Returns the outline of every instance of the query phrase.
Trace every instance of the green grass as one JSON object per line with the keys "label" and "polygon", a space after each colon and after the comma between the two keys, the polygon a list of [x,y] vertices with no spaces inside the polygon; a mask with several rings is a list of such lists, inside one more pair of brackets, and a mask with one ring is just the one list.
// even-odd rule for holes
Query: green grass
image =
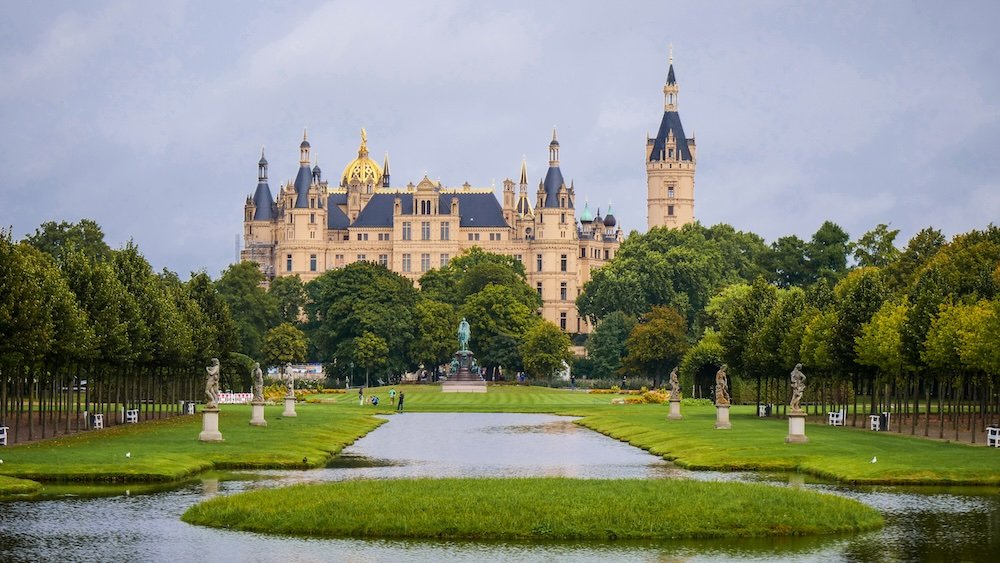
{"label": "green grass", "polygon": [[[870,484],[925,484],[1000,485],[1000,450],[934,441],[901,435],[817,424],[807,424],[808,444],[784,444],[788,423],[782,419],[757,419],[752,406],[732,407],[732,430],[714,430],[715,407],[683,406],[683,420],[668,422],[666,405],[611,405],[616,395],[523,386],[489,386],[489,393],[442,393],[438,385],[406,385],[394,387],[406,395],[405,412],[496,412],[551,413],[584,417],[578,423],[609,436],[626,441],[689,469],[798,471],[842,482]],[[366,389],[366,397],[376,393],[382,401],[378,407],[358,405],[356,389],[344,394],[310,396],[316,403],[298,404],[298,418],[281,419],[282,406],[267,407],[268,428],[249,427],[249,406],[224,405],[219,423],[226,442],[212,444],[198,442],[201,416],[185,416],[88,432],[69,437],[4,448],[0,474],[42,481],[119,482],[149,482],[177,480],[210,469],[303,468],[320,466],[344,447],[382,423],[371,415],[393,413],[396,406],[388,404],[388,387]]]}
{"label": "green grass", "polygon": [[995,449],[932,441],[909,436],[814,424],[805,426],[809,442],[804,444],[786,444],[787,420],[756,418],[753,407],[732,407],[731,430],[714,430],[715,407],[689,407],[682,409],[683,420],[667,421],[665,407],[657,405],[636,405],[595,413],[578,422],[584,426],[662,456],[685,468],[703,470],[735,470],[798,471],[838,481],[859,484],[927,484],[1000,485],[1000,452]]}
{"label": "green grass", "polygon": [[36,492],[41,489],[41,485],[34,481],[4,476],[0,474],[0,498],[12,495],[26,494]]}
{"label": "green grass", "polygon": [[853,500],[810,491],[753,484],[706,482],[687,480],[581,480],[561,478],[535,478],[531,479],[440,479],[352,481],[318,485],[304,485],[255,491],[211,499],[191,507],[181,518],[188,523],[247,531],[314,537],[481,539],[521,540],[527,539],[578,540],[708,538],[839,533],[876,529],[884,523],[877,510]]}
{"label": "green grass", "polygon": [[249,426],[250,406],[222,405],[219,425],[225,441],[218,443],[205,443],[198,440],[202,415],[182,416],[88,432],[67,437],[5,448],[0,474],[39,481],[114,482],[148,482],[176,480],[211,469],[306,468],[321,466],[344,447],[381,424],[381,420],[356,412],[299,404],[296,418],[281,418],[282,406],[265,407],[267,427]]}

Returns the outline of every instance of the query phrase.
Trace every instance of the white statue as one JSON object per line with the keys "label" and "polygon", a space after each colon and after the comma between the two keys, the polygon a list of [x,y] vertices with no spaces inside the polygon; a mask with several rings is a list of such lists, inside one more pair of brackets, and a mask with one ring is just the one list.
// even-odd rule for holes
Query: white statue
{"label": "white statue", "polygon": [[259,363],[255,362],[251,371],[253,384],[253,402],[259,403],[263,401],[263,378],[262,371],[260,368]]}
{"label": "white statue", "polygon": [[716,375],[716,383],[715,387],[716,401],[715,400],[717,406],[729,406],[731,400],[728,387],[728,379],[726,371],[728,367],[725,363],[718,371]]}
{"label": "white statue", "polygon": [[802,364],[798,362],[791,373],[791,385],[792,395],[790,403],[790,407],[793,412],[801,412],[800,402],[805,388],[805,374],[799,370],[801,370]]}
{"label": "white statue", "polygon": [[669,382],[671,387],[670,396],[671,401],[680,401],[680,389],[677,372],[679,367],[675,367],[670,373],[669,378]]}
{"label": "white statue", "polygon": [[206,367],[207,374],[205,391],[206,401],[205,409],[218,409],[220,368],[220,361],[216,358],[212,358],[210,366]]}
{"label": "white statue", "polygon": [[292,397],[294,396],[294,378],[292,370],[290,366],[286,366],[285,370],[286,372],[286,376],[287,396]]}

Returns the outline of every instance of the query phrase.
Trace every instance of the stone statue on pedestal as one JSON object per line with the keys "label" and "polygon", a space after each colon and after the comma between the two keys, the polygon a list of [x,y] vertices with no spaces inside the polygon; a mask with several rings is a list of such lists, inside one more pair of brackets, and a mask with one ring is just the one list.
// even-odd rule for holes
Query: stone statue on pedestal
{"label": "stone statue on pedestal", "polygon": [[287,396],[292,397],[294,396],[294,377],[290,366],[286,366],[285,369],[286,382],[287,392]]}
{"label": "stone statue on pedestal", "polygon": [[263,402],[263,376],[259,363],[255,362],[251,371],[253,386],[253,402]]}
{"label": "stone statue on pedestal", "polygon": [[669,381],[671,388],[669,400],[673,401],[680,401],[680,389],[677,372],[679,367],[675,367],[670,373],[669,377]]}
{"label": "stone statue on pedestal", "polygon": [[205,409],[218,409],[220,368],[220,361],[216,358],[212,358],[210,366],[206,367],[207,374],[205,392],[206,402]]}
{"label": "stone statue on pedestal", "polygon": [[801,371],[802,363],[797,363],[790,375],[791,377],[791,386],[792,394],[790,402],[790,409],[794,412],[801,412],[800,402],[805,388],[805,375]]}
{"label": "stone statue on pedestal", "polygon": [[730,405],[730,396],[728,386],[728,380],[726,372],[727,365],[723,364],[716,375],[715,385],[716,405],[719,406],[726,406]]}

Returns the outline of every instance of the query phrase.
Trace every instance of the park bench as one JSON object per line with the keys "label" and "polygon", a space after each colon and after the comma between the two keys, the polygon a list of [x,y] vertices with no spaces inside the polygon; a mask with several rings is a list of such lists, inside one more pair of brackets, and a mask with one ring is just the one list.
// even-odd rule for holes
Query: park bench
{"label": "park bench", "polygon": [[[889,431],[891,413],[884,412],[880,415],[869,415],[870,423],[870,429],[874,431]],[[885,420],[884,429],[882,423],[883,418]]]}
{"label": "park bench", "polygon": [[771,416],[773,409],[773,404],[758,404],[758,417],[767,417]]}
{"label": "park bench", "polygon": [[828,425],[837,426],[844,426],[845,416],[845,412],[842,408],[840,411],[828,413]]}
{"label": "park bench", "polygon": [[132,423],[134,424],[138,422],[138,409],[129,409],[124,411],[124,423]]}
{"label": "park bench", "polygon": [[996,426],[988,426],[986,429],[987,434],[986,437],[986,442],[987,446],[997,447],[1000,448],[1000,427]]}
{"label": "park bench", "polygon": [[0,445],[7,446],[7,434],[9,427],[3,425],[0,429]]}
{"label": "park bench", "polygon": [[96,413],[89,416],[90,424],[91,429],[104,429],[103,414],[101,413]]}

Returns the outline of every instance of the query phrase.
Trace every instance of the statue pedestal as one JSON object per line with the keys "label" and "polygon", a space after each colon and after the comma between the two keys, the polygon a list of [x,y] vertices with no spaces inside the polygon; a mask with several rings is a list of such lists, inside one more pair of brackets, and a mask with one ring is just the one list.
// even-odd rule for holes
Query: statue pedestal
{"label": "statue pedestal", "polygon": [[789,432],[785,439],[785,443],[805,443],[809,441],[805,433],[805,424],[806,412],[801,411],[791,411],[788,415]]}
{"label": "statue pedestal", "polygon": [[217,407],[215,408],[205,408],[203,411],[203,429],[199,436],[199,441],[212,442],[216,442],[223,441],[223,437],[218,428],[219,411]]}
{"label": "statue pedestal", "polygon": [[264,402],[252,402],[252,415],[249,424],[253,426],[267,426],[267,423],[264,417]]}
{"label": "statue pedestal", "polygon": [[682,418],[680,410],[680,401],[678,398],[677,400],[671,399],[669,403],[670,403],[670,411],[668,417],[669,420],[678,420]]}
{"label": "statue pedestal", "polygon": [[284,400],[284,411],[282,414],[283,417],[297,417],[297,414],[295,410],[295,404],[296,400],[294,396],[286,396]]}
{"label": "statue pedestal", "polygon": [[731,425],[729,417],[729,413],[730,405],[726,404],[726,405],[716,405],[717,415],[715,426],[716,429],[730,429]]}

